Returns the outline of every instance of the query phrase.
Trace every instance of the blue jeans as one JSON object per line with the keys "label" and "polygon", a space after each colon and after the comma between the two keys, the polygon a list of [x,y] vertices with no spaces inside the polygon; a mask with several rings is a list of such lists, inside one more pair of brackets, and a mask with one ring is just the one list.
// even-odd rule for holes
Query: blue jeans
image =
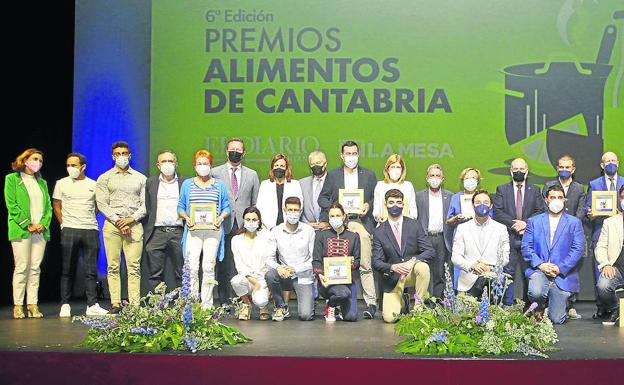
{"label": "blue jeans", "polygon": [[528,280],[528,296],[530,301],[538,304],[537,311],[543,311],[548,301],[548,316],[554,324],[563,324],[567,318],[566,309],[568,299],[572,293],[561,289],[556,285],[554,278],[547,277],[543,272],[537,271],[530,276]]}
{"label": "blue jeans", "polygon": [[328,299],[328,306],[333,307],[340,306],[343,316],[344,321],[352,322],[357,321],[357,290],[356,285],[352,283],[349,285],[332,285],[326,288],[321,285],[319,286],[320,291],[324,298]]}
{"label": "blue jeans", "polygon": [[624,286],[624,279],[618,269],[615,269],[615,277],[612,279],[607,279],[601,274],[598,279],[597,285],[596,285],[598,297],[601,303],[607,311],[616,311],[619,307],[619,302],[617,297],[615,293],[615,289],[619,286]]}
{"label": "blue jeans", "polygon": [[282,294],[282,290],[290,291],[294,289],[297,295],[298,313],[299,319],[304,321],[313,320],[314,318],[313,310],[314,306],[314,302],[313,283],[307,284],[300,284],[297,277],[282,279],[275,269],[269,269],[265,275],[265,279],[268,287],[274,299],[276,307],[284,307],[287,305],[284,301]]}

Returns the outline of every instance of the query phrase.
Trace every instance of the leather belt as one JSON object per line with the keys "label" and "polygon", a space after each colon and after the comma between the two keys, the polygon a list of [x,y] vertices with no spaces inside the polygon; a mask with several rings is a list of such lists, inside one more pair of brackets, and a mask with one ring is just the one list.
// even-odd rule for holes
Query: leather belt
{"label": "leather belt", "polygon": [[183,227],[179,226],[156,226],[155,228],[166,232],[181,231]]}

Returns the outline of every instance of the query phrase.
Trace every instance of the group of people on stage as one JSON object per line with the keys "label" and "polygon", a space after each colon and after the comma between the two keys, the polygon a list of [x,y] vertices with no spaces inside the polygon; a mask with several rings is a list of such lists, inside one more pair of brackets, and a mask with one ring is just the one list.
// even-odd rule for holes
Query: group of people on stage
{"label": "group of people on stage", "polygon": [[[431,164],[426,171],[427,188],[417,192],[407,178],[407,167],[399,154],[388,157],[381,181],[359,163],[359,146],[351,140],[341,145],[342,166],[329,170],[325,153],[316,150],[308,156],[311,175],[296,181],[287,155],[277,154],[271,160],[267,179],[260,182],[257,172],[243,165],[246,144],[236,137],[227,142],[225,164],[213,167],[213,155],[204,149],[193,154],[195,176],[186,178],[178,174],[176,153],[167,149],[159,152],[156,164],[160,174],[147,178],[130,166],[131,152],[127,142],[115,142],[112,146],[113,167],[94,180],[84,176],[88,161],[79,153],[68,154],[66,161],[68,176],[56,182],[51,198],[41,172],[43,152],[30,148],[18,156],[5,180],[5,198],[8,211],[9,235],[16,265],[13,276],[14,318],[24,318],[24,296],[28,317],[43,317],[37,306],[40,269],[53,213],[61,226],[62,265],[60,317],[72,316],[69,302],[78,256],[83,254],[86,270],[87,315],[118,314],[122,306],[120,273],[121,253],[125,256],[129,305],[139,305],[142,256],[148,260],[150,289],[163,282],[167,258],[172,260],[177,284],[181,286],[183,265],[186,258],[190,270],[191,294],[201,299],[202,307],[212,307],[215,284],[221,304],[240,297],[239,320],[249,320],[255,304],[261,320],[281,321],[290,317],[289,298],[294,289],[297,299],[297,314],[300,320],[314,320],[316,297],[325,298],[325,321],[357,321],[358,315],[356,282],[332,285],[324,268],[324,258],[349,256],[352,275],[359,274],[366,306],[362,317],[374,319],[378,305],[374,272],[378,272],[382,297],[382,319],[393,323],[410,307],[409,287],[420,299],[413,306],[432,306],[430,297],[443,298],[447,279],[445,264],[451,267],[453,287],[459,292],[479,298],[490,281],[485,277],[500,263],[512,277],[519,265],[525,275],[525,303],[537,302],[536,317],[548,316],[556,325],[578,316],[573,304],[580,287],[578,270],[587,250],[584,226],[591,230],[591,250],[595,252],[597,316],[609,325],[619,322],[616,290],[624,285],[623,227],[624,177],[617,175],[619,162],[615,153],[605,152],[600,165],[605,174],[590,182],[588,189],[574,180],[575,161],[570,155],[559,158],[556,178],[541,189],[528,182],[529,167],[521,157],[510,163],[510,182],[497,187],[495,195],[480,188],[481,174],[477,168],[465,168],[459,176],[464,189],[454,194],[442,187],[446,177],[440,164]],[[97,303],[96,286],[100,234],[95,214],[99,211],[107,218],[101,230],[106,254],[111,307],[107,311]],[[617,191],[619,213],[609,218],[591,215],[592,191]],[[339,204],[342,191],[361,191],[363,201],[356,214]],[[215,210],[212,226],[199,226],[191,208],[202,204]],[[506,292],[504,305],[514,304],[513,284]]]}

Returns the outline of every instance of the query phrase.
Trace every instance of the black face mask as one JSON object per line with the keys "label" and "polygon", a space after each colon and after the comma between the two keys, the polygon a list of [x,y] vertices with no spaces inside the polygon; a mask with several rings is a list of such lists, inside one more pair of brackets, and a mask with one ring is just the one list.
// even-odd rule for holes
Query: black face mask
{"label": "black face mask", "polygon": [[239,163],[241,160],[243,155],[244,154],[236,151],[229,151],[228,154],[228,158],[230,162],[235,163]]}
{"label": "black face mask", "polygon": [[526,173],[525,173],[518,171],[517,172],[513,172],[513,180],[516,182],[523,182],[525,179]]}
{"label": "black face mask", "polygon": [[325,166],[315,165],[311,167],[311,170],[314,176],[320,177],[325,172],[324,167]]}
{"label": "black face mask", "polygon": [[286,170],[284,169],[279,168],[275,168],[274,170],[273,168],[273,175],[277,178],[279,179],[284,178],[285,174],[286,174]]}

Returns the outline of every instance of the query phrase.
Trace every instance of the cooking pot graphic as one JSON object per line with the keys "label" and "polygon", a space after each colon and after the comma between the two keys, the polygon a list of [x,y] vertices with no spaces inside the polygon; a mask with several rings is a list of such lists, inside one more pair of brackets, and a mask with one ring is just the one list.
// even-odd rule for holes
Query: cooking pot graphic
{"label": "cooking pot graphic", "polygon": [[608,25],[604,31],[596,61],[583,63],[562,61],[513,65],[505,68],[505,129],[507,141],[511,145],[517,144],[532,163],[549,164],[556,168],[559,157],[565,154],[571,154],[576,160],[577,169],[575,175],[576,180],[582,183],[586,183],[595,176],[597,166],[600,162],[604,144],[604,92],[607,79],[612,71],[612,67],[609,62],[616,38],[617,29],[615,25]]}

